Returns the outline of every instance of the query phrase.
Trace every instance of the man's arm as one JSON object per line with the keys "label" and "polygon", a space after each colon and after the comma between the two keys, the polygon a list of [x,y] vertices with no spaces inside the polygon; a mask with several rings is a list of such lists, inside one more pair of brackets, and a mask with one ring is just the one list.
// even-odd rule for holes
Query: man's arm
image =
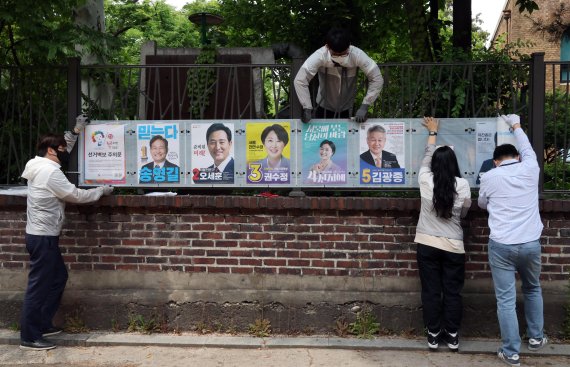
{"label": "man's arm", "polygon": [[478,204],[478,206],[482,209],[487,209],[488,199],[487,200],[487,195],[485,191],[485,187],[486,186],[482,185],[479,191]]}
{"label": "man's arm", "polygon": [[295,78],[294,83],[296,93],[299,100],[304,110],[305,109],[312,109],[313,107],[311,101],[309,89],[309,84],[312,79],[316,74],[320,66],[320,53],[317,51],[310,56],[304,63],[301,67]]}
{"label": "man's arm", "polygon": [[382,89],[384,81],[379,68],[376,62],[369,57],[364,51],[360,50],[360,53],[358,59],[358,67],[363,71],[366,76],[368,80],[368,86],[367,93],[363,100],[362,104],[371,105],[375,102]]}
{"label": "man's arm", "polygon": [[76,117],[76,124],[72,131],[65,131],[64,136],[67,145],[66,149],[69,153],[72,151],[80,133],[90,121],[89,117],[85,114],[81,114]]}
{"label": "man's arm", "polygon": [[525,165],[534,165],[538,166],[537,157],[531,145],[527,136],[522,129],[520,123],[520,117],[515,114],[511,114],[504,116],[503,114],[501,117],[513,130],[517,143],[517,147],[519,151],[521,160]]}
{"label": "man's arm", "polygon": [[70,182],[67,179],[61,170],[57,169],[52,172],[47,182],[47,188],[58,198],[67,202],[76,203],[87,203],[96,201],[103,195],[110,195],[114,189],[108,185],[86,190],[78,188]]}

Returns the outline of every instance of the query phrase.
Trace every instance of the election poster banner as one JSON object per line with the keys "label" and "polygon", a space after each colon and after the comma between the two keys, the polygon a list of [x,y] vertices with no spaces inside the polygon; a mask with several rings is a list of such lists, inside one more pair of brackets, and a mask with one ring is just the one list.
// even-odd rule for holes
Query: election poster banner
{"label": "election poster banner", "polygon": [[137,134],[137,165],[139,168],[139,183],[159,184],[180,183],[180,136],[179,123],[153,123],[137,124],[136,130]]}
{"label": "election poster banner", "polygon": [[198,123],[191,124],[191,133],[192,147],[191,154],[192,182],[195,184],[233,184],[235,171],[234,166],[234,124],[217,122],[212,124]]}
{"label": "election poster banner", "polygon": [[249,184],[286,184],[290,183],[290,137],[291,127],[289,122],[264,122],[258,123],[248,122],[246,125],[246,147],[247,175],[246,182]]}
{"label": "election poster banner", "polygon": [[312,185],[343,184],[347,184],[347,163],[348,153],[347,146],[348,124],[340,122],[331,122],[329,123],[314,123],[302,125],[302,170],[303,184]]}
{"label": "election poster banner", "polygon": [[361,124],[359,136],[360,144],[360,183],[363,184],[401,185],[405,184],[405,147],[404,143],[405,133],[405,127],[403,122],[384,122],[382,123],[371,122]]}
{"label": "election poster banner", "polygon": [[84,182],[87,184],[126,184],[125,136],[124,133],[124,125],[108,124],[101,124],[99,125],[87,125],[84,132]]}
{"label": "election poster banner", "polygon": [[482,175],[495,167],[492,157],[496,146],[504,144],[510,144],[515,145],[516,140],[511,128],[501,117],[497,117],[497,119],[493,121],[480,121],[476,122],[476,160],[475,167],[478,168],[476,182],[479,186]]}

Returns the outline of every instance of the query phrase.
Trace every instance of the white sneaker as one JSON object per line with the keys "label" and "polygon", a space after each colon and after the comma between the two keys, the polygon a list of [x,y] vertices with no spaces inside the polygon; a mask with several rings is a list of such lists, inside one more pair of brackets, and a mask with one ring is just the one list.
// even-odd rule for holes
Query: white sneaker
{"label": "white sneaker", "polygon": [[542,336],[544,337],[540,339],[531,338],[529,339],[528,348],[531,351],[537,351],[543,348],[548,342],[547,338],[546,336]]}

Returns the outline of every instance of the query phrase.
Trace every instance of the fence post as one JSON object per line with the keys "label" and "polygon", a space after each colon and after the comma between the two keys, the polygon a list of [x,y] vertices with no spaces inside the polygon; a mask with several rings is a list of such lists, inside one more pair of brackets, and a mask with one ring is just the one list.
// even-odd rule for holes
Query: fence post
{"label": "fence post", "polygon": [[301,118],[302,114],[302,107],[297,96],[294,85],[294,80],[297,74],[306,59],[304,58],[293,57],[291,66],[290,87],[290,96],[291,114],[291,118],[296,119]]}
{"label": "fence post", "polygon": [[[80,114],[81,110],[81,92],[80,69],[80,58],[68,58],[67,79],[67,127],[70,131],[75,125],[76,116]],[[71,182],[77,185],[79,180],[78,164],[77,143],[73,150],[70,158],[68,175]]]}
{"label": "fence post", "polygon": [[539,194],[542,194],[544,189],[544,124],[545,88],[545,73],[544,52],[539,52],[531,54],[530,87],[530,114],[529,133],[533,148],[538,158],[538,162],[541,173],[539,177]]}

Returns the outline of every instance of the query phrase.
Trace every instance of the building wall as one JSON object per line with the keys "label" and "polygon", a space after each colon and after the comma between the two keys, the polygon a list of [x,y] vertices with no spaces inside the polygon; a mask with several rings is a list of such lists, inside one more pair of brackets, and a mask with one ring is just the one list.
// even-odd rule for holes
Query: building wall
{"label": "building wall", "polygon": [[[545,52],[545,61],[559,61],[561,45],[560,40],[554,42],[550,41],[549,35],[544,33],[535,31],[532,20],[541,20],[547,23],[553,21],[553,12],[559,7],[561,3],[566,3],[568,0],[535,0],[539,7],[539,10],[535,10],[531,15],[527,12],[520,13],[516,5],[516,0],[507,0],[503,10],[510,10],[511,18],[507,20],[501,17],[494,35],[492,39],[493,44],[502,35],[507,33],[509,42],[516,42],[517,40],[530,41],[533,45],[526,47],[521,47],[520,51],[525,54],[531,54],[535,52]],[[552,92],[554,88],[566,87],[567,83],[560,83],[560,65],[547,65],[546,74],[546,92]]]}
{"label": "building wall", "polygon": [[[414,239],[420,204],[419,199],[386,198],[284,197],[272,198],[229,196],[188,196],[168,197],[117,196],[104,198],[94,205],[68,206],[66,222],[60,240],[62,252],[70,271],[70,278],[64,298],[63,314],[82,309],[91,328],[111,328],[111,320],[121,320],[125,325],[130,314],[160,315],[179,329],[192,329],[205,320],[226,324],[232,322],[243,329],[261,315],[270,319],[276,331],[289,332],[306,328],[320,332],[331,332],[336,319],[355,317],[351,310],[354,305],[367,306],[377,315],[384,327],[397,331],[423,329]],[[493,335],[497,333],[493,290],[487,258],[487,214],[474,206],[464,224],[467,255],[465,297],[465,327],[467,335]],[[548,330],[560,331],[564,316],[563,306],[568,302],[567,286],[570,267],[570,201],[542,201],[541,206],[545,228],[543,234],[543,280]],[[17,318],[26,283],[28,259],[24,244],[25,222],[25,198],[0,196],[0,310],[0,325],[9,325]]]}

